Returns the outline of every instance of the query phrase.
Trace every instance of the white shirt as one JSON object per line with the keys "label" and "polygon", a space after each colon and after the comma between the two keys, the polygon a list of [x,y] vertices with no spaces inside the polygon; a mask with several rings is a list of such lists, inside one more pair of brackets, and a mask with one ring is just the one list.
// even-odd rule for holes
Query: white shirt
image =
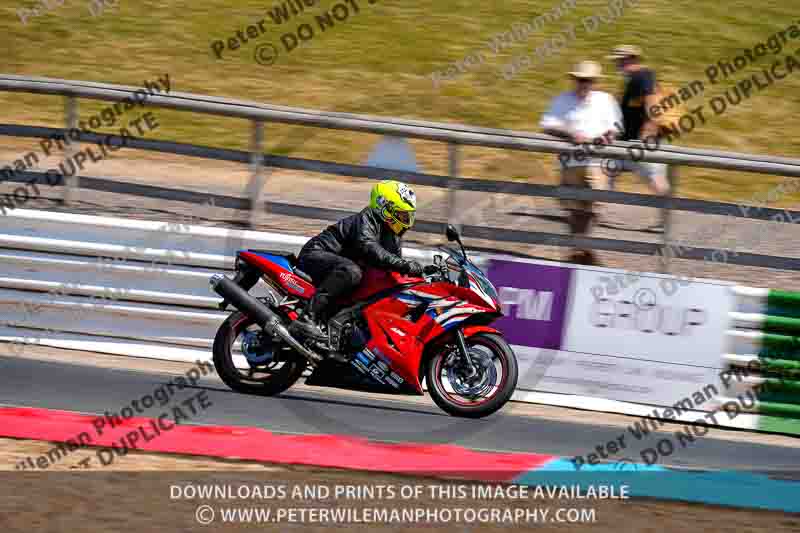
{"label": "white shirt", "polygon": [[[618,132],[618,125],[622,123],[622,114],[619,106],[614,97],[608,93],[600,91],[590,91],[585,100],[580,100],[574,91],[568,91],[559,95],[552,101],[550,109],[542,116],[540,127],[544,129],[552,129],[564,131],[574,134],[581,134],[588,138],[590,142],[610,130]],[[573,157],[566,162],[567,166],[583,166],[599,164],[599,160],[586,158],[580,161]]]}

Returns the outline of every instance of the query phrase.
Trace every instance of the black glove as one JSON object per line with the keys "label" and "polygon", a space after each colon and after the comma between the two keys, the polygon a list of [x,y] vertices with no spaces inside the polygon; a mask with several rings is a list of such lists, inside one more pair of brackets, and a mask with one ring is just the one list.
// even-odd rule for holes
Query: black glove
{"label": "black glove", "polygon": [[423,273],[423,267],[419,262],[415,261],[410,261],[406,263],[406,270],[405,274],[409,276],[416,277],[420,277]]}
{"label": "black glove", "polygon": [[430,275],[438,273],[440,271],[440,267],[436,265],[425,265],[423,269],[423,273],[426,275]]}

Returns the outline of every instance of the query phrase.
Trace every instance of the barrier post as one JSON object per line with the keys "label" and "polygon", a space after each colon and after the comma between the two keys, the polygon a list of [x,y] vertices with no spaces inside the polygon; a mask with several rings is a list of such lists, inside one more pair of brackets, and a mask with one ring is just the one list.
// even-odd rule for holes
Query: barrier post
{"label": "barrier post", "polygon": [[[448,196],[447,219],[448,223],[454,224],[460,233],[461,225],[460,220],[456,217],[457,199],[457,188],[453,179],[448,182]],[[449,170],[448,174],[450,178],[457,178],[459,174],[460,154],[460,145],[451,141],[448,145]]]}
{"label": "barrier post", "polygon": [[[63,162],[65,163],[78,152],[79,141],[70,138],[70,131],[78,129],[78,119],[79,111],[77,98],[73,96],[65,96],[65,149]],[[76,194],[79,187],[79,171],[75,167],[75,172],[70,176],[65,176],[63,185],[64,189],[62,199],[63,205],[70,205],[75,199]]]}
{"label": "barrier post", "polygon": [[255,228],[257,223],[257,217],[260,211],[259,207],[259,203],[262,191],[265,184],[264,165],[264,143],[265,139],[264,128],[264,122],[260,120],[252,120],[251,151],[250,161],[251,179],[248,188],[250,200],[250,212],[249,223],[250,227]]}
{"label": "barrier post", "polygon": [[670,234],[671,230],[672,214],[672,200],[678,180],[678,165],[668,165],[667,180],[669,184],[669,190],[665,198],[665,203],[661,210],[661,218],[663,226],[663,231],[661,252],[660,259],[660,273],[669,273],[670,265],[670,259],[672,255]]}

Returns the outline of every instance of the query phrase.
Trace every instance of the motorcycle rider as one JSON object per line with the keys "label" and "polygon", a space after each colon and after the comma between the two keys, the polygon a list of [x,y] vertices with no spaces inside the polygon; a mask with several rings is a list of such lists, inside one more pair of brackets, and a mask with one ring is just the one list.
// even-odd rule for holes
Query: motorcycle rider
{"label": "motorcycle rider", "polygon": [[413,189],[406,184],[392,180],[384,180],[372,187],[369,205],[358,213],[347,217],[332,225],[306,243],[298,256],[297,266],[311,277],[316,287],[316,291],[302,317],[292,322],[289,332],[324,342],[328,336],[320,328],[327,320],[327,313],[330,303],[352,291],[359,285],[362,277],[362,269],[356,261],[377,268],[412,276],[422,276],[423,268],[420,263],[403,259],[401,238],[414,224],[416,208],[416,197]]}

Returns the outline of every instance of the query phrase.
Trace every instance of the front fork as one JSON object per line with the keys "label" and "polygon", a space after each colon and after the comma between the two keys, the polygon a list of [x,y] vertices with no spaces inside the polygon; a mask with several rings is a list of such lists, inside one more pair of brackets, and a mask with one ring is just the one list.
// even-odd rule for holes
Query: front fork
{"label": "front fork", "polygon": [[465,363],[465,367],[469,368],[470,372],[467,378],[477,375],[477,369],[470,356],[467,348],[463,331],[460,328],[456,330],[456,342],[458,350],[463,362]]}

